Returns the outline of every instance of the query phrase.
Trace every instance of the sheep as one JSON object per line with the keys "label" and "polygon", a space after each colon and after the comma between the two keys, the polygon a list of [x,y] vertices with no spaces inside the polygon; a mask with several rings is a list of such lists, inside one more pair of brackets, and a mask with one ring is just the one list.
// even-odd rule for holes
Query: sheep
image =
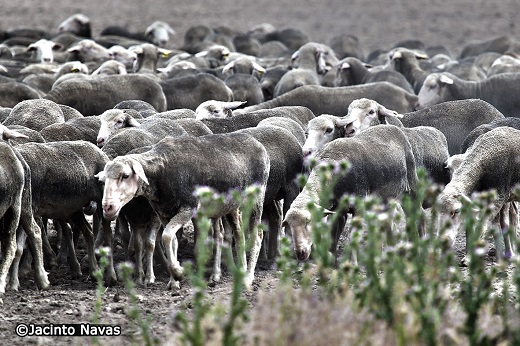
{"label": "sheep", "polygon": [[417,109],[423,108],[448,101],[474,98],[483,100],[488,102],[499,110],[504,116],[519,117],[520,105],[520,101],[513,97],[509,97],[520,91],[520,75],[513,73],[508,73],[496,75],[479,82],[465,81],[451,74],[445,72],[443,73],[432,73],[426,79],[418,95]]}
{"label": "sheep", "polygon": [[138,46],[134,46],[129,49],[136,55],[136,59],[133,65],[133,71],[136,73],[146,73],[151,75],[160,79],[157,73],[157,63],[160,56],[166,57],[169,55],[170,51],[167,50],[148,43],[146,43]]}
{"label": "sheep", "polygon": [[296,88],[306,85],[320,85],[321,83],[319,75],[323,75],[327,72],[326,59],[331,59],[337,62],[337,60],[330,49],[321,44],[313,42],[308,42],[297,50],[292,57],[292,65],[293,69],[284,74],[275,87],[273,96],[276,97],[286,93]]}
{"label": "sheep", "polygon": [[417,101],[417,96],[411,94],[389,82],[377,82],[373,83],[354,86],[332,88],[314,85],[303,86],[293,90],[285,94],[260,104],[239,110],[240,114],[262,109],[268,109],[283,106],[303,106],[308,108],[316,115],[325,114],[329,114],[341,116],[345,115],[348,105],[355,99],[366,97],[374,100],[388,108],[396,111],[400,113],[405,113],[414,110],[414,106]]}
{"label": "sheep", "polygon": [[498,127],[505,126],[511,127],[520,130],[520,118],[513,118],[509,117],[507,118],[503,118],[497,119],[485,124],[480,125],[474,128],[465,138],[462,144],[461,148],[461,152],[464,153],[471,147],[478,137],[487,132],[493,129]]}
{"label": "sheep", "polygon": [[225,85],[223,81],[216,77],[207,73],[202,73],[196,75],[184,77],[167,79],[159,82],[167,101],[166,109],[170,110],[184,108],[195,110],[202,102],[209,100],[233,101],[233,93],[231,89]]}
{"label": "sheep", "polygon": [[101,124],[97,138],[97,144],[100,148],[105,144],[109,137],[119,130],[129,127],[137,127],[149,133],[155,137],[157,141],[167,136],[176,136],[185,135],[188,133],[174,120],[162,118],[151,117],[144,119],[140,124],[135,118],[140,114],[136,111],[131,109],[124,110],[116,109],[106,111],[100,115]]}
{"label": "sheep", "polygon": [[195,57],[199,57],[204,58],[207,62],[209,67],[214,68],[224,65],[228,62],[229,56],[231,52],[229,48],[225,46],[217,44],[212,44],[204,50],[203,50],[195,54]]}
{"label": "sheep", "polygon": [[73,15],[69,17],[63,21],[58,25],[58,32],[62,33],[69,32],[81,37],[87,38],[91,38],[92,36],[91,32],[90,19],[89,17],[83,14],[78,13]]}
{"label": "sheep", "polygon": [[508,36],[500,36],[484,40],[471,42],[467,44],[463,47],[459,56],[460,59],[476,56],[486,52],[493,52],[503,54],[510,50],[514,51],[514,49],[518,47],[518,41],[516,38]]}
{"label": "sheep", "polygon": [[[255,230],[261,219],[262,208],[270,164],[266,149],[256,140],[249,135],[233,133],[234,134],[212,135],[197,137],[180,137],[163,139],[149,151],[141,154],[132,154],[116,158],[108,162],[98,177],[104,180],[103,212],[104,218],[111,220],[115,219],[123,206],[136,196],[143,196],[148,200],[161,219],[164,228],[162,239],[169,263],[170,280],[168,284],[169,289],[179,288],[178,280],[184,271],[177,258],[178,243],[176,237],[176,232],[191,220],[198,206],[198,202],[194,192],[197,186],[207,186],[221,193],[234,189],[242,190],[251,185],[256,184],[260,186],[260,192],[253,208],[249,230],[243,232],[253,238],[253,247],[248,261],[244,258],[242,263],[247,264],[246,273],[244,280],[246,287],[250,288],[254,278],[254,272],[262,238],[262,233]],[[233,202],[228,202],[214,214],[208,215],[214,219],[225,215],[240,207]],[[234,240],[243,244],[242,232],[237,230]],[[207,155],[221,158],[216,161],[206,159]]]}
{"label": "sheep", "polygon": [[419,53],[417,52],[401,48],[395,50],[390,53],[390,66],[396,71],[404,75],[405,77],[412,86],[415,93],[417,95],[426,78],[431,73],[422,68],[419,63],[419,59],[427,59],[428,57],[424,54]]}
{"label": "sheep", "polygon": [[209,100],[200,104],[195,110],[196,119],[200,120],[207,118],[224,118],[233,116],[233,110],[246,103],[242,101],[234,101],[228,102],[213,100]]}
{"label": "sheep", "polygon": [[402,113],[403,117],[399,119],[405,127],[427,126],[431,126],[438,129],[445,135],[447,142],[450,155],[458,154],[462,152],[462,144],[466,136],[475,128],[480,125],[488,123],[497,119],[503,119],[505,116],[489,103],[479,99],[467,99],[465,100],[449,101],[434,105],[430,107],[407,113]]}
{"label": "sheep", "polygon": [[137,58],[136,54],[132,50],[124,48],[123,46],[118,45],[114,45],[110,47],[109,46],[108,51],[112,59],[121,63],[127,68],[133,68],[134,62],[135,62]]}
{"label": "sheep", "polygon": [[337,69],[334,86],[345,86],[361,84],[380,81],[387,81],[401,87],[408,92],[413,94],[414,90],[403,74],[396,71],[388,70],[381,70],[372,72],[368,69],[373,66],[364,63],[359,59],[351,57],[347,57],[339,62],[336,67]]}
{"label": "sheep", "polygon": [[136,74],[130,74],[126,75],[119,75],[97,76],[86,79],[71,79],[54,86],[52,90],[47,94],[45,98],[60,104],[64,104],[72,107],[76,109],[85,116],[97,115],[113,107],[118,103],[125,100],[137,99],[145,101],[152,105],[159,112],[166,110],[166,99],[161,87],[158,83],[147,77]]}
{"label": "sheep", "polygon": [[41,39],[31,44],[27,47],[27,51],[32,51],[30,52],[36,51],[36,58],[39,62],[44,63],[53,63],[54,59],[53,50],[61,49],[62,48],[61,44],[45,39]]}
{"label": "sheep", "polygon": [[[16,149],[27,163],[30,169],[31,175],[32,210],[35,218],[41,218],[56,219],[61,221],[63,234],[67,242],[70,258],[71,274],[75,277],[81,277],[81,268],[75,255],[75,251],[71,236],[70,230],[64,221],[70,222],[82,232],[86,241],[90,273],[93,274],[98,268],[94,253],[93,232],[83,216],[83,207],[90,205],[91,200],[101,204],[102,189],[94,175],[102,169],[108,160],[107,156],[93,144],[83,141],[64,141],[49,143],[28,143],[17,146]],[[110,223],[103,220],[102,224],[104,232],[111,232]],[[113,278],[112,272],[107,275],[107,281]],[[100,217],[99,210],[96,217]]]}
{"label": "sheep", "polygon": [[288,27],[290,28],[279,29],[281,30],[274,29],[273,31],[269,30],[268,32],[256,32],[251,33],[252,37],[256,38],[262,43],[270,41],[278,41],[284,44],[292,53],[310,41],[308,36],[304,32],[299,29]]}
{"label": "sheep", "polygon": [[289,71],[288,67],[280,66],[276,66],[267,69],[265,73],[263,73],[260,79],[260,86],[262,90],[264,97],[265,101],[271,100],[274,95],[274,89],[276,85],[285,73]]}
{"label": "sheep", "polygon": [[249,105],[255,105],[264,102],[264,95],[259,82],[258,79],[251,75],[242,74],[234,74],[226,78],[223,83],[232,90],[233,96],[233,100],[240,101],[245,101]]}
{"label": "sheep", "polygon": [[0,102],[0,106],[3,107],[11,108],[15,106],[20,102],[26,100],[37,99],[41,98],[40,93],[35,89],[23,83],[14,81],[14,82],[0,83],[0,95],[2,95]]}
{"label": "sheep", "polygon": [[71,47],[66,50],[69,54],[69,60],[76,60],[84,63],[87,62],[103,62],[112,58],[107,48],[104,47],[97,43],[93,40],[89,39],[83,39]]}
{"label": "sheep", "polygon": [[361,46],[359,40],[356,36],[349,34],[339,34],[329,39],[329,45],[339,59],[343,59],[347,57],[353,57],[358,59],[362,61],[365,59],[365,55]]}
{"label": "sheep", "polygon": [[91,75],[116,75],[114,74],[124,75],[128,73],[124,64],[118,61],[114,60],[110,60],[103,62],[98,68],[91,73]]}
{"label": "sheep", "polygon": [[[4,252],[0,264],[0,293],[4,293],[7,285],[7,276],[15,255],[16,247],[16,231],[19,225],[23,202],[22,197],[24,189],[25,180],[25,175],[24,168],[10,145],[2,141],[0,145],[1,160],[3,164],[1,165],[2,177],[1,183],[2,197],[2,201],[0,204],[0,214],[3,219],[2,244]],[[5,140],[11,138],[4,133],[3,138]],[[48,286],[47,274],[45,277]],[[25,208],[29,206],[24,205]]]}
{"label": "sheep", "polygon": [[[303,172],[303,158],[301,146],[296,138],[286,129],[271,125],[263,124],[264,125],[239,130],[236,132],[249,134],[263,145],[267,151],[270,162],[270,168],[265,192],[263,218],[267,220],[268,226],[268,231],[266,239],[268,240],[268,251],[267,258],[271,260],[279,253],[278,242],[281,235],[281,225],[283,217],[298,194],[300,190],[296,177]],[[276,205],[277,203],[283,201],[283,206],[280,210]]]}
{"label": "sheep", "polygon": [[163,21],[156,21],[149,25],[146,29],[144,34],[146,38],[157,46],[163,48],[167,46],[170,40],[170,35],[177,35],[174,29],[170,27],[170,25]]}
{"label": "sheep", "polygon": [[257,127],[266,126],[277,126],[285,129],[289,131],[297,140],[302,148],[306,139],[304,130],[301,124],[296,121],[292,119],[287,117],[282,117],[274,116],[272,117],[266,118],[260,121],[257,125]]}
{"label": "sheep", "polygon": [[[497,194],[496,198],[491,204],[491,212],[484,222],[482,238],[489,229],[490,223],[499,223],[501,235],[493,235],[497,244],[503,238],[505,246],[505,255],[497,250],[497,258],[511,258],[514,254],[510,235],[505,236],[504,233],[509,225],[505,225],[500,212],[508,202],[517,202],[518,200],[512,192],[515,185],[519,183],[520,166],[517,159],[519,150],[520,130],[508,127],[498,127],[480,136],[468,150],[461,164],[453,173],[453,177],[438,197],[441,218],[450,218],[454,226],[445,234],[453,245],[462,220],[458,216],[462,205],[460,198],[468,200],[473,192],[495,190]],[[510,218],[513,236],[516,236],[518,221],[518,214]]]}
{"label": "sheep", "polygon": [[[312,237],[309,225],[312,217],[306,206],[311,202],[318,203],[321,188],[318,173],[320,165],[327,164],[337,164],[342,161],[348,161],[350,165],[349,169],[339,175],[340,170],[332,171],[332,179],[338,179],[334,187],[334,191],[329,203],[320,207],[326,208],[326,214],[336,209],[339,203],[339,199],[345,194],[359,196],[374,194],[385,200],[397,197],[405,192],[412,192],[416,190],[417,179],[415,161],[410,143],[400,128],[393,126],[373,126],[353,138],[339,138],[327,144],[317,156],[318,165],[311,172],[303,189],[291,205],[282,224],[292,232],[292,238],[298,260],[307,260],[311,254]],[[337,243],[337,234],[331,246],[334,254]],[[339,224],[337,229],[343,229],[343,225]],[[345,219],[339,218],[342,224]]]}
{"label": "sheep", "polygon": [[233,37],[233,43],[237,52],[253,56],[257,56],[260,49],[260,43],[257,39],[246,34],[238,34]]}
{"label": "sheep", "polygon": [[[72,62],[67,62],[57,67],[53,65],[53,69],[50,71],[52,74],[45,73],[33,74],[29,74],[27,77],[23,78],[22,82],[34,88],[44,94],[48,93],[52,88],[55,82],[61,77],[67,74],[76,73],[86,75],[89,73],[88,68],[86,65],[78,61],[70,61]],[[22,73],[29,73],[28,69],[24,69],[19,72]]]}
{"label": "sheep", "polygon": [[274,109],[261,110],[248,113],[235,115],[230,118],[208,118],[200,120],[214,133],[226,133],[250,127],[257,126],[259,122],[267,118],[274,117],[280,117],[289,118],[296,121],[303,129],[311,119],[315,116],[307,107],[293,106],[287,107],[278,107]]}
{"label": "sheep", "polygon": [[152,105],[145,101],[139,100],[125,100],[120,102],[113,107],[115,109],[133,109],[137,111],[141,116],[142,118],[146,118],[155,114],[157,114],[157,111]]}
{"label": "sheep", "polygon": [[63,123],[57,123],[44,127],[40,132],[40,133],[46,142],[71,141],[83,140],[91,143],[95,145],[97,142],[97,136],[100,126],[100,121],[99,116],[88,116],[90,117],[85,117],[69,120]]}
{"label": "sheep", "polygon": [[[410,142],[415,159],[416,166],[424,168],[430,179],[435,183],[442,185],[446,185],[450,180],[449,171],[446,169],[445,164],[449,157],[449,153],[446,138],[442,132],[434,127],[426,126],[419,126],[411,128],[400,127]],[[350,137],[355,136],[360,131],[366,130],[368,126],[376,121],[383,124],[387,124],[387,119],[393,116],[404,117],[389,110],[372,100],[366,99],[359,99],[353,101],[349,107],[348,114],[341,121],[344,128],[345,136]],[[327,140],[331,140],[332,136],[322,138],[320,143],[323,147],[323,142]]]}
{"label": "sheep", "polygon": [[34,100],[27,100],[19,102],[16,106],[14,106],[9,115],[3,122],[4,125],[22,125],[37,131],[41,130],[45,127],[52,124],[65,122],[62,110],[59,105],[52,101],[44,99],[38,99]]}
{"label": "sheep", "polygon": [[504,73],[515,73],[520,72],[520,59],[518,59],[508,55],[502,55],[493,62],[490,67],[487,71],[487,78],[497,74]]}

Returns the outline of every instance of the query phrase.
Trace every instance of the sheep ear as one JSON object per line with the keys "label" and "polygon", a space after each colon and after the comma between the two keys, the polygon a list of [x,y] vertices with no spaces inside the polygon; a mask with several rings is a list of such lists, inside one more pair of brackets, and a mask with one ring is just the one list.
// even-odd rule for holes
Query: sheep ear
{"label": "sheep ear", "polygon": [[98,173],[93,176],[98,179],[101,183],[105,183],[106,179],[106,175],[104,171],[102,171]]}
{"label": "sheep ear", "polygon": [[415,57],[418,59],[423,60],[428,59],[428,55],[427,55],[423,53],[415,52]]}
{"label": "sheep ear", "polygon": [[197,53],[196,52],[195,57],[203,57],[207,56],[208,52],[206,51],[202,51]]}
{"label": "sheep ear", "polygon": [[229,72],[235,65],[235,61],[233,61],[224,66],[223,70],[222,68],[222,73],[225,74]]}
{"label": "sheep ear", "polygon": [[132,109],[124,109],[123,112],[125,114],[126,118],[126,125],[129,127],[140,127],[141,125],[135,118],[133,112],[138,113],[138,112]]}
{"label": "sheep ear", "polygon": [[28,139],[29,137],[21,133],[14,130],[9,129],[5,127],[2,132],[2,139],[4,140],[15,139],[19,138]]}
{"label": "sheep ear", "polygon": [[398,116],[398,113],[395,111],[389,110],[385,107],[383,105],[379,105],[378,110],[378,117],[381,123],[386,124],[386,117],[389,116]]}
{"label": "sheep ear", "polygon": [[32,51],[37,50],[37,46],[33,43],[34,44],[30,44],[27,48],[26,51]]}
{"label": "sheep ear", "polygon": [[142,166],[139,162],[133,159],[131,159],[131,165],[132,169],[137,176],[141,179],[148,185],[149,183]]}
{"label": "sheep ear", "polygon": [[348,62],[344,62],[340,64],[339,64],[337,68],[339,70],[348,69],[350,68],[350,64]]}
{"label": "sheep ear", "polygon": [[449,77],[443,74],[441,74],[439,80],[442,83],[452,85],[454,83],[453,79],[452,79]]}
{"label": "sheep ear", "polygon": [[247,103],[247,101],[230,101],[232,102],[227,102],[223,103],[223,106],[230,109],[235,109]]}
{"label": "sheep ear", "polygon": [[63,45],[61,43],[53,42],[54,43],[52,47],[53,51],[54,50],[62,49],[63,47]]}
{"label": "sheep ear", "polygon": [[253,69],[257,72],[257,73],[262,74],[266,72],[265,68],[263,67],[257,63],[256,62],[252,62]]}
{"label": "sheep ear", "polygon": [[158,48],[158,53],[160,57],[164,58],[168,58],[171,53],[171,51],[163,48]]}
{"label": "sheep ear", "polygon": [[391,60],[400,59],[402,58],[402,52],[397,50],[391,55]]}

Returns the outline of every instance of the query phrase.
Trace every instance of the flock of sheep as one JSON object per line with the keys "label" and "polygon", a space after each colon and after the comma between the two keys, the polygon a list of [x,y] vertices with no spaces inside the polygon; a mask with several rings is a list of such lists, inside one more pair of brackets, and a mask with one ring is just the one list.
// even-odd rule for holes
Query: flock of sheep
{"label": "flock of sheep", "polygon": [[[32,270],[39,289],[50,286],[46,270],[55,267],[58,261],[68,261],[73,278],[83,275],[75,250],[80,235],[84,235],[90,274],[98,270],[95,249],[101,246],[114,247],[114,234],[120,237],[128,258],[136,262],[136,282],[149,285],[155,281],[153,262],[155,257],[170,274],[169,289],[176,289],[184,272],[177,255],[183,228],[193,222],[201,202],[195,192],[199,186],[220,193],[247,193],[253,185],[257,189],[247,230],[241,227],[241,203],[227,197],[209,208],[215,251],[211,281],[220,281],[222,243],[244,244],[248,238],[252,246],[242,260],[246,287],[251,287],[259,256],[272,260],[279,254],[279,238],[289,234],[298,260],[308,260],[312,247],[308,202],[317,202],[321,187],[318,172],[306,165],[312,157],[319,165],[350,161],[348,172],[335,171],[339,178],[325,212],[333,213],[343,195],[376,195],[386,200],[417,191],[417,168],[423,167],[432,181],[444,187],[439,197],[442,217],[455,221],[448,235],[453,246],[458,227],[461,198],[470,199],[472,193],[492,189],[498,192],[485,230],[495,223],[502,229],[505,252],[497,251],[497,258],[514,256],[511,235],[516,235],[518,208],[513,189],[520,180],[520,121],[520,101],[515,96],[520,85],[520,44],[507,36],[467,45],[457,58],[446,48],[411,40],[399,42],[393,48],[365,54],[357,38],[346,34],[333,37],[328,44],[310,42],[305,33],[293,28],[278,29],[266,23],[241,33],[226,27],[193,26],[184,35],[183,47],[171,47],[170,37],[176,33],[166,22],[153,22],[144,33],[133,33],[114,25],[93,38],[89,18],[79,13],[63,21],[55,34],[33,29],[7,30],[0,45],[1,192],[0,213],[4,223],[1,235],[0,292],[19,289],[19,268]],[[111,255],[103,278],[108,285],[118,281]],[[345,213],[334,226],[333,251],[348,219]],[[47,237],[47,223],[52,222],[59,236],[55,245]],[[296,179],[301,173],[309,175],[303,188]],[[259,223],[266,222],[265,232],[257,231]]]}

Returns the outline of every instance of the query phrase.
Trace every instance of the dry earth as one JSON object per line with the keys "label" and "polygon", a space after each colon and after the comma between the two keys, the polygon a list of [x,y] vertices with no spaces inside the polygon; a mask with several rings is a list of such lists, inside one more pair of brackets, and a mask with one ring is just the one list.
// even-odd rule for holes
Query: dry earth
{"label": "dry earth", "polygon": [[[516,0],[488,1],[480,0],[418,0],[414,1],[396,0],[332,0],[312,1],[308,0],[206,1],[197,0],[185,1],[106,0],[72,1],[67,0],[41,1],[30,0],[8,1],[3,0],[0,15],[0,29],[31,27],[54,31],[60,21],[79,11],[91,17],[95,36],[107,25],[123,25],[134,31],[141,31],[155,20],[165,20],[178,32],[173,45],[181,45],[184,32],[192,25],[203,23],[210,26],[225,25],[238,30],[245,30],[253,25],[268,22],[280,28],[291,26],[303,30],[311,40],[327,43],[328,39],[337,34],[344,33],[357,35],[367,53],[377,48],[390,48],[398,41],[411,38],[420,39],[430,45],[444,44],[456,55],[464,44],[472,40],[479,40],[505,34],[520,35],[520,2]],[[93,320],[95,302],[95,284],[86,277],[76,280],[71,278],[65,266],[50,272],[51,289],[39,293],[30,277],[22,280],[20,292],[6,292],[0,304],[0,339],[13,345],[37,344],[56,345],[91,343],[92,339],[66,338],[18,338],[13,331],[18,323],[87,323]],[[189,292],[186,281],[182,283],[183,290],[175,294],[166,291],[167,278],[162,268],[156,267],[157,283],[151,287],[138,289],[140,311],[151,320],[152,334],[166,344],[175,330],[172,317],[186,303]],[[104,295],[101,322],[109,324],[122,325],[122,337],[105,339],[103,343],[113,344],[130,343],[133,329],[123,311],[129,304],[123,286],[107,289]],[[257,289],[268,290],[273,285],[274,271],[258,270],[256,290],[247,297],[254,304]],[[229,277],[224,277],[223,282],[210,289],[210,296],[215,300],[225,300],[230,293]],[[184,241],[183,260],[189,259],[193,244]]]}

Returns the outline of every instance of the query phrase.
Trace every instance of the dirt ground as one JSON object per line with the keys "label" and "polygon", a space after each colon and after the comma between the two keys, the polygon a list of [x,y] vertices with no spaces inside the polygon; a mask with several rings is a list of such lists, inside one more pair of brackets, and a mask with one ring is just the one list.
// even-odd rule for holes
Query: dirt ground
{"label": "dirt ground", "polygon": [[[53,31],[62,20],[75,13],[82,12],[91,18],[94,37],[106,26],[115,24],[125,26],[134,31],[141,31],[155,20],[165,20],[178,32],[173,43],[180,46],[185,30],[192,25],[203,23],[210,26],[225,25],[238,30],[244,30],[256,24],[268,22],[279,28],[294,27],[301,29],[314,41],[327,43],[328,39],[337,34],[344,33],[356,35],[367,53],[377,48],[389,48],[400,40],[412,38],[421,39],[429,45],[443,44],[456,55],[465,43],[505,34],[520,35],[520,2],[516,0],[486,1],[482,0],[418,0],[414,1],[396,0],[329,0],[315,1],[305,0],[225,1],[110,0],[70,1],[66,0],[44,1],[29,0],[9,1],[3,0],[0,15],[0,29],[31,27]],[[22,279],[20,292],[8,292],[0,298],[0,339],[13,345],[37,344],[50,345],[89,344],[93,339],[61,337],[57,338],[33,337],[22,338],[15,336],[15,326],[21,323],[47,324],[92,322],[95,305],[95,283],[86,276],[76,280],[72,279],[66,266],[50,271],[51,288],[47,291],[38,291],[32,278]],[[163,343],[170,343],[175,329],[173,315],[186,304],[190,291],[186,282],[181,283],[182,290],[174,294],[166,290],[167,277],[161,267],[156,267],[157,283],[150,287],[137,289],[141,313],[150,318],[152,333]],[[102,323],[122,326],[122,337],[103,339],[103,344],[129,344],[135,329],[126,318],[124,310],[129,304],[123,286],[108,288],[104,295],[101,316]],[[247,295],[253,305],[257,290],[269,290],[274,284],[275,271],[258,268],[254,292]],[[212,299],[220,301],[227,299],[231,290],[228,277],[224,275],[223,282],[208,290]],[[189,259],[193,244],[184,241],[183,261]]]}

